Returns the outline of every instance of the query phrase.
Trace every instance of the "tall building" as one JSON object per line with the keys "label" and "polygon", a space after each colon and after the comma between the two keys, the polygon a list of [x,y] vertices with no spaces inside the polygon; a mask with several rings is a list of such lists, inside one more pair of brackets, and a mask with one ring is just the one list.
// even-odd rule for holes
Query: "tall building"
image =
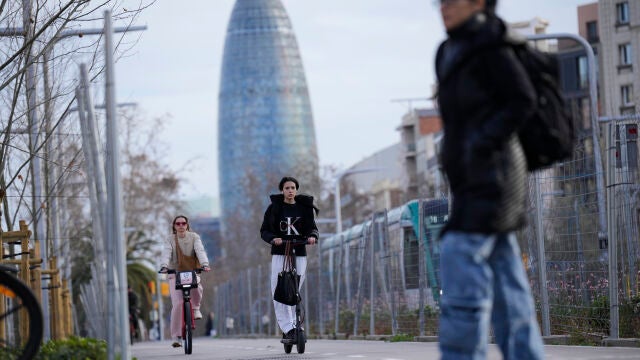
{"label": "tall building", "polygon": [[247,210],[248,206],[259,207],[263,212],[268,202],[268,194],[278,192],[277,183],[282,176],[293,176],[299,179],[304,187],[300,190],[311,194],[319,186],[318,161],[315,131],[308,89],[303,66],[295,35],[288,15],[280,0],[236,0],[226,33],[219,98],[218,130],[219,144],[219,169],[221,212],[224,227],[231,218],[255,217],[247,220],[257,221],[254,214]]}
{"label": "tall building", "polygon": [[601,95],[603,99],[603,114],[607,116],[615,116],[639,113],[640,97],[639,99],[640,79],[640,59],[638,55],[640,47],[640,1],[634,0],[600,0],[598,4],[599,22],[598,26],[602,55],[602,62],[600,68],[604,74]]}

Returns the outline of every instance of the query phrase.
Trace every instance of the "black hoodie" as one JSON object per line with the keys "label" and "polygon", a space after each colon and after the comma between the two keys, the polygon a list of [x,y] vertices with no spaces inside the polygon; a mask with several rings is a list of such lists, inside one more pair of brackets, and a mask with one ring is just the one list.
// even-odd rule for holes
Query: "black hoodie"
{"label": "black hoodie", "polygon": [[500,19],[489,14],[479,13],[457,28],[448,33],[449,37],[439,48],[436,60],[436,71],[439,81],[438,102],[444,126],[444,136],[440,160],[449,181],[453,197],[452,212],[445,230],[486,233],[498,233],[516,230],[524,224],[527,192],[526,162],[515,132],[532,112],[535,106],[535,91],[524,68],[510,47],[486,45],[503,43],[506,33],[506,27]]}
{"label": "black hoodie", "polygon": [[[301,194],[295,196],[295,203],[293,206],[284,203],[284,194],[275,194],[270,196],[271,202],[266,211],[260,231],[261,237],[265,242],[270,243],[274,238],[293,239],[306,239],[309,237],[319,238],[314,212],[318,210],[313,204],[313,196]],[[271,245],[271,255],[285,255],[285,244],[278,246]],[[291,211],[296,212],[296,219],[284,219],[285,214],[283,214],[285,206],[292,206]],[[306,250],[305,245],[298,245],[294,247],[296,256],[306,256]],[[292,226],[296,226],[294,230]]]}

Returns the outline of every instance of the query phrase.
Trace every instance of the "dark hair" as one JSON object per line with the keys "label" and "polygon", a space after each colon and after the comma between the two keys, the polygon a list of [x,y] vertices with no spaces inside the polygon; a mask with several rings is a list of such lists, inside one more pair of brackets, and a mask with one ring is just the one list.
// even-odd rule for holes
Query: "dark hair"
{"label": "dark hair", "polygon": [[279,183],[279,190],[282,191],[285,183],[288,182],[293,182],[295,185],[297,191],[299,188],[299,184],[298,180],[292,177],[290,177],[286,176],[282,178]]}
{"label": "dark hair", "polygon": [[485,8],[487,12],[491,13],[495,13],[497,5],[498,0],[486,0],[485,4]]}
{"label": "dark hair", "polygon": [[189,220],[185,215],[179,215],[175,217],[172,222],[172,232],[173,234],[177,234],[177,230],[175,228],[175,224],[177,219],[182,218],[184,218],[187,223],[187,231],[191,231],[190,227]]}

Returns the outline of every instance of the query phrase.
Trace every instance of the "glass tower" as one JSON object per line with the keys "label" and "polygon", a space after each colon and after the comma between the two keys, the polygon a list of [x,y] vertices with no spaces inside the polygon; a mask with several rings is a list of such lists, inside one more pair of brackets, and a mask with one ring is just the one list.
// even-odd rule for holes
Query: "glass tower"
{"label": "glass tower", "polygon": [[219,98],[218,130],[221,213],[224,227],[225,220],[233,217],[254,216],[247,207],[258,206],[263,212],[268,202],[268,194],[277,192],[278,180],[283,176],[294,176],[301,181],[301,192],[311,193],[318,185],[318,160],[313,118],[304,70],[295,35],[289,18],[280,0],[236,0],[226,34]]}

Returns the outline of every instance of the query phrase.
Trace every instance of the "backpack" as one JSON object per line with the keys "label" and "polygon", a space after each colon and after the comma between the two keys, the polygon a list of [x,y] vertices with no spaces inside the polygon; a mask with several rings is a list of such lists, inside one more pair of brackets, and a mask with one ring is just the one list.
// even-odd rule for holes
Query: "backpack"
{"label": "backpack", "polygon": [[560,77],[558,60],[556,56],[542,52],[524,43],[509,43],[528,74],[537,96],[537,105],[533,115],[522,125],[517,133],[527,161],[527,167],[529,171],[534,171],[548,167],[559,161],[562,161],[571,157],[573,153],[575,137],[573,120],[570,113],[560,88]]}

